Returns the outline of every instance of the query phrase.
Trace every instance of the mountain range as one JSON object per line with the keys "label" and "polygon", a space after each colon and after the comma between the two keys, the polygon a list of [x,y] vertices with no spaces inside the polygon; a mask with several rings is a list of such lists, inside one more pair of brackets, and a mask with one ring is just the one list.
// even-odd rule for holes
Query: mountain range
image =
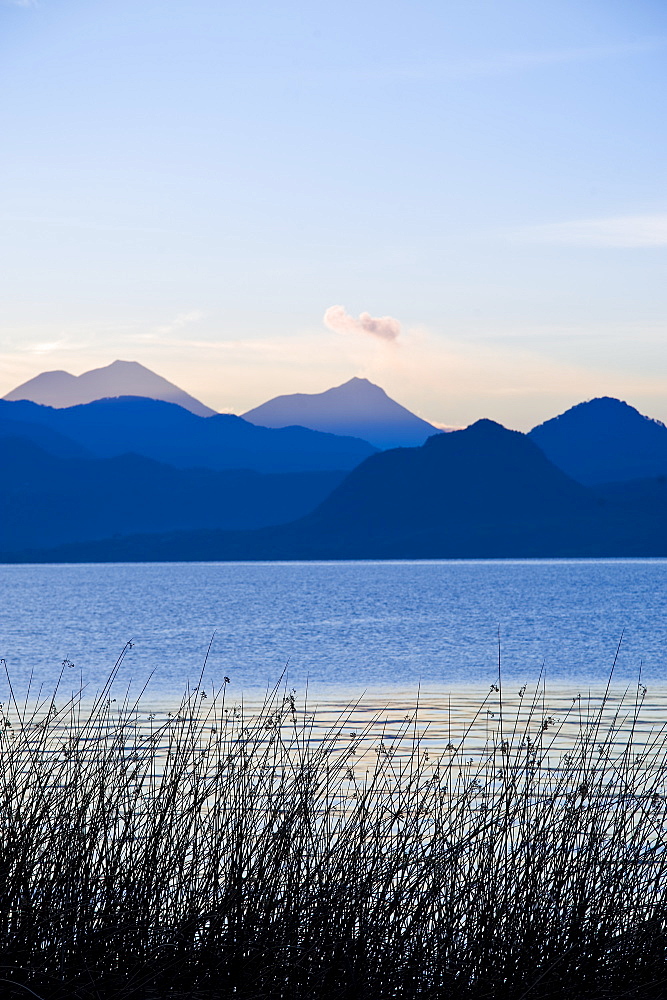
{"label": "mountain range", "polygon": [[[353,378],[344,384],[318,394],[298,394],[277,397],[243,414],[243,418],[254,425],[276,429],[298,426],[328,434],[360,438],[379,449],[419,445],[439,430],[390,398],[383,389],[364,378]],[[214,411],[172,383],[136,362],[116,360],[110,365],[75,376],[63,371],[45,372],[15,388],[3,398],[7,401],[29,401],[56,408],[68,408],[102,399],[134,396],[148,398],[176,404],[198,416],[209,417],[214,415]]]}
{"label": "mountain range", "polygon": [[373,455],[350,473],[314,511],[291,523],[249,531],[179,531],[160,534],[155,533],[62,546],[51,550],[5,556],[8,561],[141,561],[206,560],[567,557],[667,555],[667,489],[663,481],[637,494],[633,484],[616,483],[613,489],[594,489],[579,484],[555,467],[529,437],[483,419],[463,430],[432,437],[420,448],[391,450]]}
{"label": "mountain range", "polygon": [[[524,435],[484,419],[463,430],[442,433],[406,410],[365,379],[354,379],[323,394],[279,397],[245,415],[276,422],[299,417],[321,426],[266,427],[229,414],[199,415],[175,402],[129,395],[56,408],[26,400],[0,400],[0,466],[4,472],[0,511],[0,549],[7,561],[127,559],[402,558],[586,555],[659,555],[667,552],[667,428],[622,401],[605,397],[580,404]],[[323,428],[370,430],[376,444]],[[417,444],[378,451],[377,444],[393,442],[400,434]]]}

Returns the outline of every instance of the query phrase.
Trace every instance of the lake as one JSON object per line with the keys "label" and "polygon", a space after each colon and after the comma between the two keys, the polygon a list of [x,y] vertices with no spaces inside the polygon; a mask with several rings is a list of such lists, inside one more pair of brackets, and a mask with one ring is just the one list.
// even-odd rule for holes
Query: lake
{"label": "lake", "polygon": [[101,685],[127,641],[131,640],[119,677],[138,686],[152,673],[150,690],[157,699],[175,698],[200,671],[212,639],[206,672],[215,685],[228,675],[234,697],[274,683],[287,665],[288,685],[336,699],[367,694],[375,700],[421,689],[428,693],[487,687],[496,679],[499,637],[503,678],[532,684],[544,669],[548,685],[563,688],[604,684],[623,635],[615,676],[620,683],[635,683],[640,667],[646,684],[667,686],[667,559],[638,560],[554,560],[42,565],[0,565],[2,596],[0,651],[19,690],[31,674],[37,682],[52,686],[66,660],[65,682],[76,687],[81,679],[93,691]]}

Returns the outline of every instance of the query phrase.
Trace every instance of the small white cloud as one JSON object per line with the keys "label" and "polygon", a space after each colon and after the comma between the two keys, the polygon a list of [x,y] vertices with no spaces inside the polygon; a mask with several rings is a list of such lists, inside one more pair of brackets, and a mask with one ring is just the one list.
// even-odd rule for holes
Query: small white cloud
{"label": "small white cloud", "polygon": [[205,313],[200,310],[193,310],[189,312],[177,315],[173,322],[172,327],[179,328],[197,322],[205,317]]}
{"label": "small white cloud", "polygon": [[68,341],[65,339],[55,340],[55,341],[36,343],[30,345],[26,348],[26,352],[30,354],[39,355],[49,354],[66,348],[70,346]]}
{"label": "small white cloud", "polygon": [[667,247],[667,214],[653,214],[649,215],[623,216],[597,219],[586,219],[525,228],[513,234],[521,241],[578,246],[618,248]]}
{"label": "small white cloud", "polygon": [[179,314],[168,324],[163,326],[157,327],[155,333],[165,335],[181,329],[197,322],[204,318],[206,314],[202,311],[198,310],[193,310],[189,312]]}
{"label": "small white cloud", "polygon": [[323,318],[324,324],[333,331],[344,333],[355,333],[368,334],[390,342],[395,342],[401,334],[401,326],[399,321],[391,316],[373,317],[367,312],[361,313],[357,319],[349,314],[343,305],[335,305],[327,309]]}

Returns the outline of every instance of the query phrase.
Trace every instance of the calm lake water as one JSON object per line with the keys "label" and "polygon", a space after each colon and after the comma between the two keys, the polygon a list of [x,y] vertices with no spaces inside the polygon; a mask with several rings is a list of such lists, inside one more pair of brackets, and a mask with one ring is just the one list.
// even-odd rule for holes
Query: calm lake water
{"label": "calm lake water", "polygon": [[504,677],[513,682],[535,682],[544,664],[548,684],[563,687],[604,683],[623,633],[616,675],[619,682],[635,682],[641,664],[646,684],[667,686],[667,560],[631,560],[159,564],[1,566],[0,652],[19,688],[32,673],[36,680],[52,686],[67,659],[66,682],[76,688],[81,677],[92,691],[100,686],[128,639],[133,643],[122,665],[121,678],[139,685],[152,672],[151,691],[163,698],[179,696],[187,680],[197,676],[213,636],[207,671],[216,685],[227,675],[235,697],[277,681],[287,663],[290,686],[337,697],[367,692],[375,698],[422,689],[433,692],[487,685],[496,679],[499,634]]}

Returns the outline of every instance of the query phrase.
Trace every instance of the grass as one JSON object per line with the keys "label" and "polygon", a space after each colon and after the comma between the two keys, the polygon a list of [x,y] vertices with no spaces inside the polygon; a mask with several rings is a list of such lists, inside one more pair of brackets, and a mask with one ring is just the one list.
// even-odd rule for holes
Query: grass
{"label": "grass", "polygon": [[2,710],[0,746],[0,990],[6,996],[98,1000],[109,998],[417,998],[655,998],[667,995],[666,732],[642,730],[643,688],[619,704],[606,697],[598,704],[577,699],[556,718],[547,712],[543,691],[508,700],[495,684],[474,718],[434,755],[415,713],[390,734],[373,725],[350,731],[354,708],[323,732],[293,692],[277,687],[257,712],[230,704],[225,683],[218,692],[199,681],[171,717],[146,717],[128,695],[115,702],[113,678],[96,699],[10,695]]}

